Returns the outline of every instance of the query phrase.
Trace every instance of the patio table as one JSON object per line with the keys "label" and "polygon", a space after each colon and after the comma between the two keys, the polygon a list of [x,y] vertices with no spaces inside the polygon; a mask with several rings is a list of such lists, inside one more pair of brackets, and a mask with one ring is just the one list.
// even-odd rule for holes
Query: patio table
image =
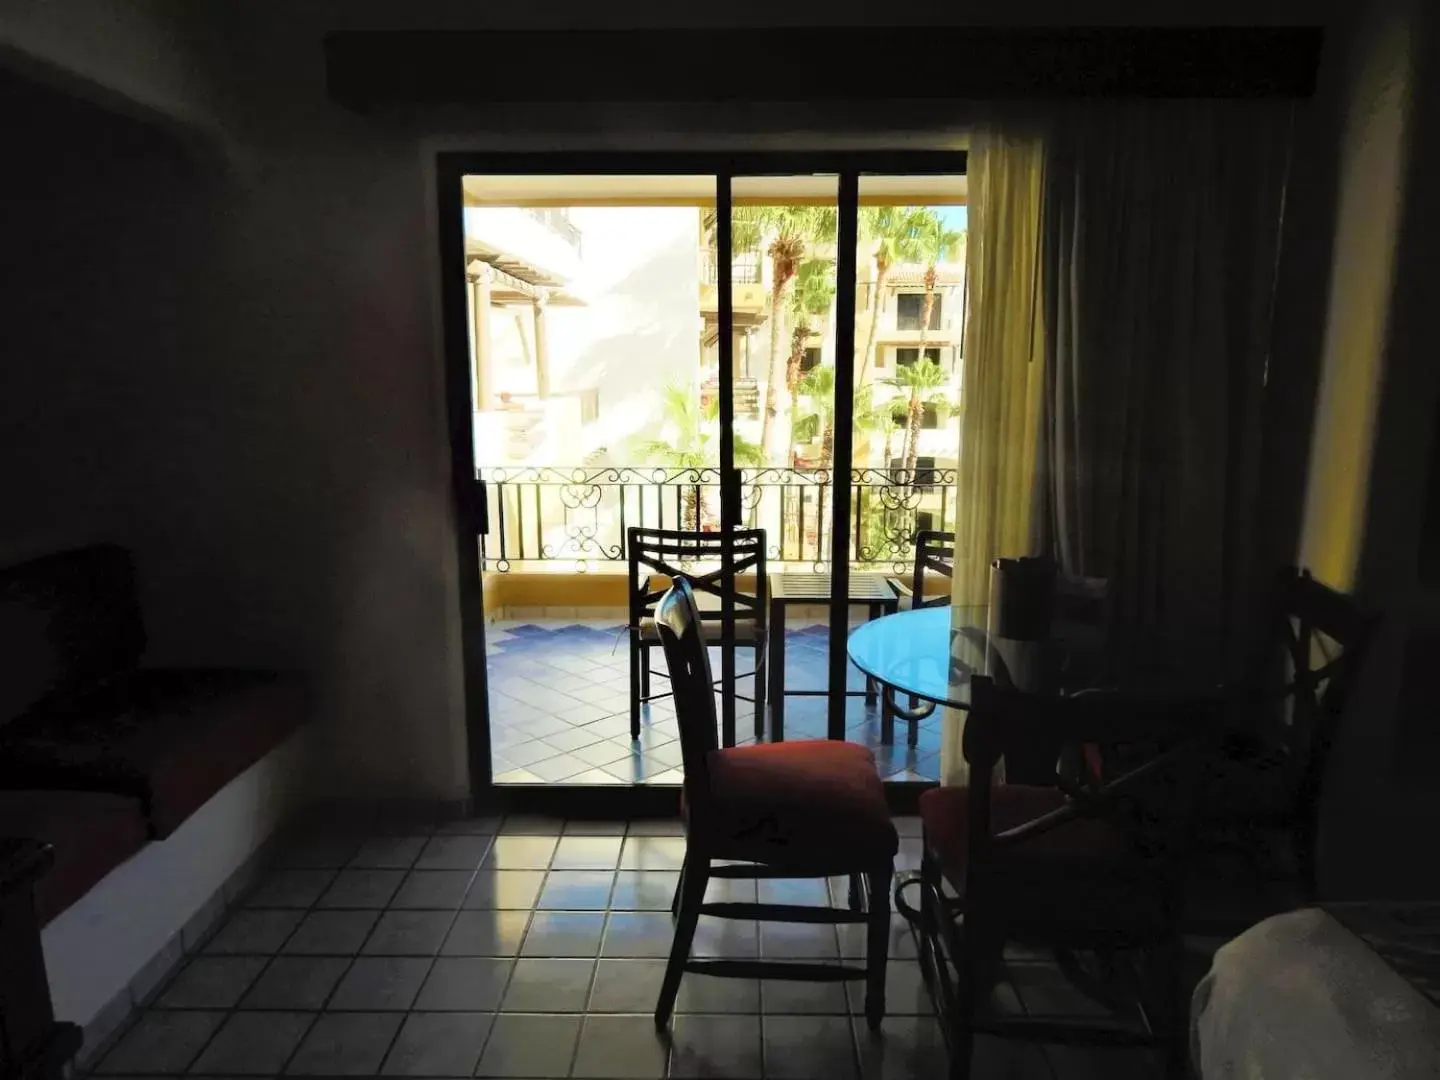
{"label": "patio table", "polygon": [[[829,689],[785,689],[785,631],[786,609],[793,604],[829,604],[832,592],[832,577],[829,572],[811,573],[793,573],[779,572],[768,575],[769,619],[767,654],[772,741],[783,741],[785,696],[829,696]],[[865,606],[872,620],[898,611],[898,598],[885,573],[850,573],[846,599],[847,606]],[[864,696],[869,703],[877,699],[874,683],[868,679],[864,691],[845,691],[846,696]],[[763,735],[763,716],[755,717],[757,739]]]}

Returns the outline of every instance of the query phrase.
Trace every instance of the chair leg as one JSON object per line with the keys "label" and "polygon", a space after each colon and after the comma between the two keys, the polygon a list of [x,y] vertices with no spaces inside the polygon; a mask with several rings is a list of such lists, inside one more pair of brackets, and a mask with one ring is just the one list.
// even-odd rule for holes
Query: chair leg
{"label": "chair leg", "polygon": [[952,1023],[952,1056],[950,1062],[950,1077],[954,1080],[970,1080],[974,1045],[974,1018],[981,1007],[980,1003],[988,998],[998,972],[998,965],[1003,956],[1003,936],[987,936],[987,928],[968,925],[961,932],[963,944],[957,959],[958,973],[955,1014]]}
{"label": "chair leg", "polygon": [[967,1023],[958,1023],[953,1037],[949,1073],[949,1080],[970,1080],[974,1035]]}
{"label": "chair leg", "polygon": [[673,896],[670,910],[672,915],[672,919],[678,916],[685,882],[685,875],[683,867],[682,867]]}
{"label": "chair leg", "polygon": [[630,696],[630,733],[632,742],[638,740],[640,735],[641,686],[640,675],[640,655],[643,651],[632,631],[629,656]]}
{"label": "chair leg", "polygon": [[640,671],[641,697],[648,700],[651,694],[650,648],[642,648],[640,656]]}
{"label": "chair leg", "polygon": [[918,718],[910,718],[908,721],[908,737],[907,742],[909,747],[914,748],[918,745],[918,734],[920,722]]}
{"label": "chair leg", "polygon": [[686,964],[688,960],[708,880],[709,860],[689,851],[686,856],[681,882],[682,886],[677,920],[671,950],[654,1016],[656,1027],[663,1030],[669,1023]]}
{"label": "chair leg", "polygon": [[754,677],[754,735],[757,742],[762,741],[764,736],[767,683],[768,677],[766,651],[763,642],[755,648]]}
{"label": "chair leg", "polygon": [[1183,944],[1177,939],[1154,951],[1152,958],[1152,979],[1159,1010],[1156,1020],[1163,1029],[1157,1033],[1160,1040],[1164,1076],[1169,1080],[1186,1080],[1189,1076],[1189,1054],[1187,1024],[1187,1010],[1182,991]]}
{"label": "chair leg", "polygon": [[894,725],[895,721],[894,702],[894,691],[887,687],[883,692],[881,704],[881,745],[894,745]]}
{"label": "chair leg", "polygon": [[870,1030],[878,1030],[885,1015],[886,975],[890,929],[889,891],[894,878],[893,863],[887,863],[883,867],[868,873],[869,897],[867,948],[867,984],[864,1013]]}

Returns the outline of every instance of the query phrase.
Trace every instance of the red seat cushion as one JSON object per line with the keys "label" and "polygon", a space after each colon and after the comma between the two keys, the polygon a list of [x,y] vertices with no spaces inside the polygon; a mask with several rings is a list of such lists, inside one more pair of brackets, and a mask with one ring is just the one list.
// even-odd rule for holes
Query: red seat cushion
{"label": "red seat cushion", "polygon": [[[1008,861],[1043,864],[1118,862],[1129,852],[1125,839],[1110,823],[1094,819],[1077,819],[1014,845],[998,856]],[[969,788],[956,786],[935,788],[922,793],[919,806],[927,843],[939,860],[943,872],[958,891],[964,889],[969,850]],[[997,784],[991,790],[991,831],[996,834],[1040,817],[1065,805],[1066,797],[1059,789],[1015,784]]]}
{"label": "red seat cushion", "polygon": [[[1106,941],[1119,945],[1154,939],[1165,932],[1164,888],[1145,861],[1137,857],[1125,835],[1111,823],[1091,818],[1069,821],[1031,839],[1009,845],[994,856],[992,881],[998,890],[988,894],[992,908],[1016,936],[1076,944]],[[920,810],[927,844],[952,886],[968,901],[979,899],[966,894],[969,853],[969,790],[963,787],[940,787],[921,795]],[[1058,789],[1004,784],[992,788],[992,832],[999,833],[1063,806],[1066,797]]]}
{"label": "red seat cushion", "polygon": [[43,926],[61,913],[115,868],[136,853],[147,841],[147,828],[137,799],[92,791],[0,791],[0,835],[34,839],[53,845],[55,863],[36,883],[36,911]]}
{"label": "red seat cushion", "polygon": [[712,857],[857,871],[891,859],[898,850],[898,836],[891,820],[872,752],[863,746],[832,740],[805,740],[720,749],[709,754],[711,807],[704,820],[692,819],[689,826]]}

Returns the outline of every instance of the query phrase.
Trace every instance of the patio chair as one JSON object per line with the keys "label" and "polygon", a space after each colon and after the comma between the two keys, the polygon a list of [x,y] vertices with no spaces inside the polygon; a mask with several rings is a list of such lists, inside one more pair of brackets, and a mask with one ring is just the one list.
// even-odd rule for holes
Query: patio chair
{"label": "patio chair", "polygon": [[[913,570],[909,583],[897,577],[888,579],[897,594],[899,610],[903,611],[950,604],[950,593],[926,595],[925,578],[928,571],[950,579],[953,575],[955,533],[935,530],[921,530],[916,533]],[[894,688],[886,688],[882,694],[881,745],[892,745],[894,741],[894,722],[897,715],[906,720],[909,726],[908,746],[917,746],[920,721],[932,713],[934,708],[922,708],[919,700],[911,695],[908,710],[902,712],[896,708]]]}
{"label": "patio chair", "polygon": [[[658,1028],[667,1025],[685,972],[718,977],[812,981],[865,980],[865,1017],[872,1029],[880,1026],[885,1010],[886,968],[890,928],[889,895],[898,841],[872,751],[857,744],[823,739],[718,747],[712,678],[700,610],[687,580],[681,577],[657,605],[656,622],[674,687],[685,775],[682,808],[686,830],[686,854],[674,905],[676,927],[654,1019]],[[701,916],[824,925],[862,924],[867,926],[866,965],[746,959],[691,960],[690,949]],[[710,878],[807,878],[849,877],[847,907],[704,901]]]}
{"label": "patio chair", "polygon": [[913,569],[909,583],[897,577],[889,579],[898,597],[899,609],[903,611],[950,603],[949,592],[927,596],[925,592],[925,576],[928,571],[950,579],[953,575],[955,533],[935,530],[921,530],[916,533]]}
{"label": "patio chair", "polygon": [[[919,800],[924,835],[921,872],[897,888],[896,907],[916,926],[922,967],[951,1053],[951,1077],[967,1078],[976,1034],[1061,1043],[1160,1046],[1173,1076],[1184,1076],[1187,1031],[1180,970],[1184,874],[1206,756],[1223,731],[1224,699],[1182,699],[1095,692],[1069,698],[1006,689],[976,676],[962,742],[970,785],[930,789]],[[1108,966],[1137,953],[1148,976],[1134,1025],[995,1010],[991,990],[1001,977],[1004,946],[1012,942],[1055,951],[1067,975],[1076,953],[1097,954]],[[1064,741],[1090,741],[1131,751],[1130,768],[1106,783],[1072,783],[1057,770],[1049,787],[992,781],[997,766],[1012,753]],[[905,894],[913,886],[919,889],[919,906],[912,906]],[[1109,987],[1090,989],[1109,999]]]}
{"label": "patio chair", "polygon": [[[652,693],[650,652],[662,646],[654,615],[657,604],[674,581],[686,579],[699,599],[701,633],[708,646],[752,650],[754,664],[750,672],[737,672],[736,679],[754,676],[753,698],[736,693],[737,699],[751,701],[758,717],[763,717],[765,703],[767,626],[765,530],[761,529],[730,530],[730,564],[724,566],[725,546],[720,533],[664,530],[631,526],[627,532],[629,569],[630,723],[632,741],[640,737],[642,704],[672,695]],[[733,600],[733,637],[725,637],[722,604],[727,593]],[[740,589],[739,576],[753,574],[756,584],[754,593]]]}

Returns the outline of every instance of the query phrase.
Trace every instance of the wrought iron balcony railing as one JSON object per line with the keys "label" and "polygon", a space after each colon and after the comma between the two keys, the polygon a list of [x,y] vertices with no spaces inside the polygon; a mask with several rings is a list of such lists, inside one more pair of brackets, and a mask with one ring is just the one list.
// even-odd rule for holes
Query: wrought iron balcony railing
{"label": "wrought iron balcony railing", "polygon": [[[731,279],[734,284],[760,284],[762,279],[761,266],[761,256],[759,252],[736,254],[731,267]],[[718,284],[719,274],[715,258],[712,252],[704,261],[702,271],[702,282],[705,286]]]}
{"label": "wrought iron balcony railing", "polygon": [[580,230],[571,222],[567,208],[559,207],[527,207],[526,212],[561,237],[579,254],[582,246],[582,235]]}
{"label": "wrought iron balcony railing", "polygon": [[[501,572],[517,569],[569,568],[579,572],[627,560],[626,537],[628,526],[710,530],[719,529],[720,469],[709,467],[589,466],[509,466],[478,469],[477,477],[487,488],[490,530],[479,538],[482,569]],[[927,467],[909,473],[903,469],[863,468],[851,469],[850,565],[906,573],[912,565],[914,535],[918,529],[950,529],[956,469]],[[767,529],[770,561],[822,570],[830,564],[833,506],[830,470],[778,468],[741,469],[742,509],[747,524]]]}

